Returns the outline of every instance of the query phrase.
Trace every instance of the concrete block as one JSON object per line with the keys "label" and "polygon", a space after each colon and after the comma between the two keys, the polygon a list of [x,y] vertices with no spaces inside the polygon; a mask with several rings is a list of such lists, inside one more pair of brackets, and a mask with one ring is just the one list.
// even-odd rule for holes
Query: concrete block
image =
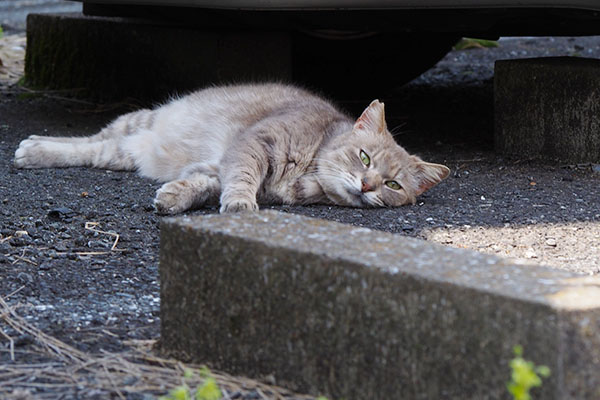
{"label": "concrete block", "polygon": [[496,60],[494,84],[495,110],[495,148],[501,153],[531,158],[556,159],[565,162],[579,163],[600,161],[600,60],[572,57]]}
{"label": "concrete block", "polygon": [[160,274],[161,290],[161,348],[172,355],[233,373],[259,378],[269,376],[279,384],[298,391],[347,399],[508,399],[506,384],[510,378],[509,360],[513,357],[513,345],[522,344],[527,359],[550,367],[552,375],[534,395],[541,399],[600,399],[600,279],[541,267],[513,265],[503,259],[358,227],[270,211],[253,214],[217,215],[164,219],[161,226]]}
{"label": "concrete block", "polygon": [[289,35],[284,33],[264,32],[205,31],[198,29],[119,18],[90,17],[79,14],[29,14],[27,21],[27,47],[25,73],[27,84],[36,88],[72,90],[74,94],[104,100],[131,98],[147,100],[164,100],[166,96],[187,92],[210,84],[272,80],[287,80],[291,78],[291,47]]}

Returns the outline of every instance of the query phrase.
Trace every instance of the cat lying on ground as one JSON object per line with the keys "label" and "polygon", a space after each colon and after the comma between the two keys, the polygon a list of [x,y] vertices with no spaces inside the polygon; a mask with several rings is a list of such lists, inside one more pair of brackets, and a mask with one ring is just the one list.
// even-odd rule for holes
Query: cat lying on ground
{"label": "cat lying on ground", "polygon": [[137,170],[141,175],[166,183],[157,191],[154,203],[158,213],[173,214],[220,201],[220,212],[234,212],[258,209],[258,204],[307,204],[318,203],[357,207],[393,207],[416,202],[416,197],[448,176],[450,170],[443,165],[427,163],[409,154],[394,141],[386,126],[383,103],[374,100],[355,122],[324,99],[296,87],[278,84],[261,84],[215,87],[197,91],[152,110],[144,109],[121,116],[95,135],[88,137],[56,137],[32,136],[21,142],[15,153],[14,165],[19,168],[38,168],[84,166],[114,170]]}

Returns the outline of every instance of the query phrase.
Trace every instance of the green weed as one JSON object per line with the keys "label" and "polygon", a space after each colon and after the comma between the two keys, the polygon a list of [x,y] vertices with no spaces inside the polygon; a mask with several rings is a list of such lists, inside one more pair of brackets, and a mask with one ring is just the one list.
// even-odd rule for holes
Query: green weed
{"label": "green weed", "polygon": [[[220,389],[214,378],[210,375],[210,371],[206,367],[200,370],[200,374],[204,379],[203,383],[198,387],[192,396],[192,391],[185,382],[181,385],[169,391],[167,395],[159,397],[159,400],[221,400],[222,394]],[[191,370],[184,370],[184,380],[188,380],[192,378],[195,373]]]}
{"label": "green weed", "polygon": [[463,38],[452,48],[455,50],[464,50],[478,48],[485,48],[498,47],[499,45],[497,41],[486,40],[484,39],[467,38]]}
{"label": "green weed", "polygon": [[[223,395],[215,379],[212,377],[208,368],[204,367],[199,371],[201,377],[204,379],[202,384],[196,388],[196,391],[192,395],[192,391],[186,382],[194,377],[194,371],[190,369],[185,369],[183,375],[184,383],[170,390],[168,394],[158,398],[158,400],[220,400]],[[328,400],[328,397],[320,396],[315,400]]]}
{"label": "green weed", "polygon": [[511,380],[507,383],[507,388],[514,400],[532,400],[531,396],[529,392],[533,387],[538,387],[542,385],[541,377],[546,378],[550,375],[550,369],[546,366],[536,366],[533,362],[525,360],[522,356],[523,350],[521,346],[515,346],[514,349],[515,358],[512,359],[509,364],[511,369]]}

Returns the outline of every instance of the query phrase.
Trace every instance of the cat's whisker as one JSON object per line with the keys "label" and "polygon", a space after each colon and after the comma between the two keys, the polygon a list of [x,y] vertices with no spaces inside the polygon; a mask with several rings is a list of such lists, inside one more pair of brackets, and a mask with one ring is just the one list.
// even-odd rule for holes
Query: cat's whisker
{"label": "cat's whisker", "polygon": [[323,168],[320,169],[316,171],[308,173],[310,174],[317,175],[323,175],[338,176],[342,174],[343,174],[347,173],[341,169]]}
{"label": "cat's whisker", "polygon": [[320,162],[328,163],[329,164],[334,166],[339,167],[339,163],[332,160],[320,158],[316,158],[313,160]]}
{"label": "cat's whisker", "polygon": [[317,168],[326,168],[326,167],[343,170],[339,165],[331,161],[326,160],[322,160],[328,162],[328,164],[323,164],[317,165]]}
{"label": "cat's whisker", "polygon": [[348,173],[347,172],[340,169],[336,170],[332,169],[321,169],[320,171],[316,172],[316,175],[326,176],[326,175],[330,176],[334,176],[336,177],[341,175],[345,175]]}
{"label": "cat's whisker", "polygon": [[403,130],[402,129],[409,124],[405,123],[402,123],[396,126],[390,130],[390,133],[394,138],[400,135],[406,134],[410,131],[406,130],[407,131]]}
{"label": "cat's whisker", "polygon": [[348,172],[347,170],[334,163],[330,163],[332,164],[319,165],[318,168],[321,169],[331,170]]}
{"label": "cat's whisker", "polygon": [[373,198],[375,204],[374,205],[381,207],[385,207],[385,203],[383,201],[380,197],[381,196],[377,196]]}

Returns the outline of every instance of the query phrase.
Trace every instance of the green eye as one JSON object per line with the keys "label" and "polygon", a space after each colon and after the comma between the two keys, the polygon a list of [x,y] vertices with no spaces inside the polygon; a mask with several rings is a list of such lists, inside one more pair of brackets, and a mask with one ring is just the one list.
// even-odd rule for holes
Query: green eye
{"label": "green eye", "polygon": [[400,184],[395,181],[386,181],[385,184],[390,188],[394,190],[399,190],[403,187]]}
{"label": "green eye", "polygon": [[370,157],[362,150],[361,149],[359,155],[364,165],[368,167],[370,164]]}

